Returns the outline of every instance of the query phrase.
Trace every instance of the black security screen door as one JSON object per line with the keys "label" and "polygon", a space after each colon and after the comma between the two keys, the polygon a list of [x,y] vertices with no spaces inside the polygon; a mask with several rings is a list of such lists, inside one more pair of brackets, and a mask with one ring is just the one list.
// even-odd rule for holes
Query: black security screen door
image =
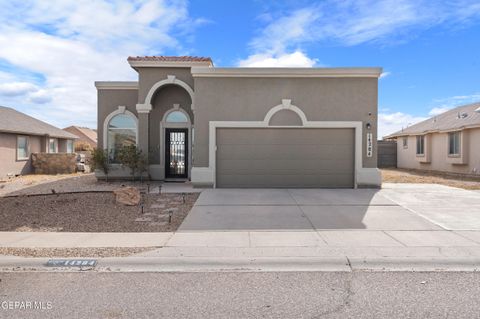
{"label": "black security screen door", "polygon": [[188,129],[166,129],[166,136],[165,151],[166,165],[165,170],[167,178],[187,178],[188,176],[188,134]]}

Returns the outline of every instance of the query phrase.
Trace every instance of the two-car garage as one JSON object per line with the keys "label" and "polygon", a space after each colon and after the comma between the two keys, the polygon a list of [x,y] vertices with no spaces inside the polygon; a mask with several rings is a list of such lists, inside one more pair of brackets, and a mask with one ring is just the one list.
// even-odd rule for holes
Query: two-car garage
{"label": "two-car garage", "polygon": [[263,128],[257,127],[248,128],[218,127],[216,131],[216,187],[237,188],[247,187],[260,188],[296,188],[300,187],[343,188],[354,188],[355,156],[355,128],[303,128],[293,127],[277,128],[267,127]]}

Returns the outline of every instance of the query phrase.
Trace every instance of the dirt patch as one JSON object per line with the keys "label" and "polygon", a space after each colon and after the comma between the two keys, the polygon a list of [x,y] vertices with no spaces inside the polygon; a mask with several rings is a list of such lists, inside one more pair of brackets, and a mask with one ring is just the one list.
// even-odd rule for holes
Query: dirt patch
{"label": "dirt patch", "polygon": [[109,247],[103,248],[0,248],[0,255],[10,256],[29,257],[63,258],[84,257],[94,257],[98,258],[105,257],[125,257],[140,253],[157,249],[157,247],[117,247],[113,248]]}
{"label": "dirt patch", "polygon": [[[25,175],[12,178],[8,179],[4,179],[0,180],[0,196],[21,191],[25,189],[36,189],[42,185],[51,184],[58,182],[65,182],[65,180],[70,180],[76,178],[83,178],[93,176],[93,174],[73,173],[75,174],[67,174],[47,175],[39,174]],[[50,192],[50,189],[47,190]]]}
{"label": "dirt patch", "polygon": [[126,206],[115,202],[115,197],[113,193],[86,193],[25,196],[10,198],[0,198],[0,231],[46,231],[69,232],[169,232],[176,231],[198,198],[198,194],[143,194],[142,197],[143,213],[140,205],[136,206]]}
{"label": "dirt patch", "polygon": [[431,172],[406,169],[381,169],[382,177],[382,182],[397,183],[423,183],[438,184],[471,190],[480,190],[480,178],[453,176],[447,173],[437,172]]}

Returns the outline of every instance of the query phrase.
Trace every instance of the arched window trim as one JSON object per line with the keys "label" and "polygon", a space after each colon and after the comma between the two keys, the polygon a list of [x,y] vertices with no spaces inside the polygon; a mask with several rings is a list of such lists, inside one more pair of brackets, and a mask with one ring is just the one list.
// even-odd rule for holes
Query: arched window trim
{"label": "arched window trim", "polygon": [[127,111],[125,106],[119,106],[118,109],[112,112],[105,118],[103,128],[103,149],[108,151],[108,127],[111,120],[117,115],[118,115],[122,114],[131,116],[135,121],[136,130],[136,145],[138,145],[138,119],[135,115],[135,114],[128,110]]}
{"label": "arched window trim", "polygon": [[[185,110],[181,108],[176,104],[175,104],[173,108],[168,110],[164,115],[162,119],[162,123],[175,124],[191,124],[191,120],[189,115]],[[172,113],[177,111],[183,113],[186,117],[187,118],[187,122],[167,122],[167,117]]]}

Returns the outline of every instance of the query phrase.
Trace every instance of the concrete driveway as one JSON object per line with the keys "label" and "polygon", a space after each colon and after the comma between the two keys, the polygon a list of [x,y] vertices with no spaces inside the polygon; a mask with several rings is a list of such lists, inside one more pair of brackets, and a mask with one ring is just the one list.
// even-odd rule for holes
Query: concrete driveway
{"label": "concrete driveway", "polygon": [[480,193],[438,185],[424,184],[385,184],[382,190],[368,189],[212,189],[203,191],[192,210],[180,227],[179,231],[240,231],[244,230],[275,231],[349,230],[426,231],[447,229],[448,230],[480,230]]}

